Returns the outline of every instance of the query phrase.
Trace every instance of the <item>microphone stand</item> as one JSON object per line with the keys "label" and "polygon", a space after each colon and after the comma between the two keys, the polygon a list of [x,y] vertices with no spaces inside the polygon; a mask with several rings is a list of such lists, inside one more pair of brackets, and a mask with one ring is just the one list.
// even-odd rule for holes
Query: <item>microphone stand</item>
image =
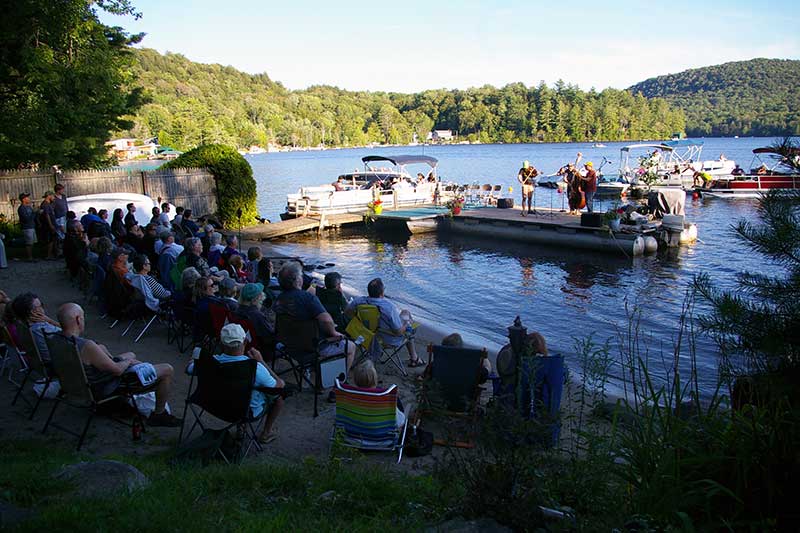
{"label": "microphone stand", "polygon": [[241,218],[243,213],[241,208],[240,207],[237,211],[238,223],[239,227],[238,238],[237,243],[238,241],[238,250],[241,255],[241,233],[242,227]]}

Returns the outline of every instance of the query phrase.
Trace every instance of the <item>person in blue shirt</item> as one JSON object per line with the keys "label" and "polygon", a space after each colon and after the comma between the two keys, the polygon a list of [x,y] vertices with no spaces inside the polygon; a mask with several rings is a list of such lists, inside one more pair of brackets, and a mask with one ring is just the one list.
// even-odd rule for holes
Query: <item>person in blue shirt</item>
{"label": "person in blue shirt", "polygon": [[[277,388],[282,388],[286,385],[283,380],[273,373],[265,363],[262,356],[258,350],[251,348],[245,356],[244,350],[246,335],[244,330],[239,324],[226,324],[220,332],[220,339],[224,353],[213,356],[218,362],[223,363],[253,359],[258,362],[254,383],[254,387]],[[279,396],[272,396],[258,390],[253,390],[251,394],[250,408],[252,417],[258,417],[263,413],[264,409],[269,408],[269,412],[265,418],[264,428],[259,432],[258,441],[263,444],[269,443],[277,438],[277,432],[273,430],[273,426],[283,406],[283,399]]]}

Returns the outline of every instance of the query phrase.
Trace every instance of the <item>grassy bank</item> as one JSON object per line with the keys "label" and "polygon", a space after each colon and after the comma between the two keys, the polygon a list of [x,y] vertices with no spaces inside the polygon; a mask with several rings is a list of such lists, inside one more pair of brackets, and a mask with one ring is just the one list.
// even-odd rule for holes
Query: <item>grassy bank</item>
{"label": "grassy bank", "polygon": [[99,459],[79,455],[45,441],[25,441],[1,440],[0,498],[19,507],[36,509],[37,515],[17,528],[21,531],[142,531],[151,530],[198,531],[259,530],[346,530],[351,531],[414,530],[437,520],[443,512],[439,497],[441,485],[431,477],[391,474],[382,469],[338,459],[323,463],[311,461],[292,465],[256,463],[242,465],[174,466],[164,457],[105,457],[127,462],[141,470],[152,482],[147,488],[130,494],[121,493],[104,499],[80,499],[73,496],[73,487],[52,477],[62,466],[80,461]]}

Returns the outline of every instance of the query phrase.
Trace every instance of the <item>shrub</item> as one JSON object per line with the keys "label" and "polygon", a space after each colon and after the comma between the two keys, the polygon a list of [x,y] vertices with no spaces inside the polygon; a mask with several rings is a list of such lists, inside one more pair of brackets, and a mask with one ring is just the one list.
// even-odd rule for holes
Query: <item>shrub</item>
{"label": "shrub", "polygon": [[218,216],[221,222],[227,226],[238,223],[237,211],[240,207],[242,211],[242,220],[245,224],[253,221],[258,214],[256,203],[256,184],[249,164],[234,148],[222,145],[211,144],[198,147],[183,154],[176,159],[168,163],[164,168],[206,168],[214,175],[216,182],[218,205]]}

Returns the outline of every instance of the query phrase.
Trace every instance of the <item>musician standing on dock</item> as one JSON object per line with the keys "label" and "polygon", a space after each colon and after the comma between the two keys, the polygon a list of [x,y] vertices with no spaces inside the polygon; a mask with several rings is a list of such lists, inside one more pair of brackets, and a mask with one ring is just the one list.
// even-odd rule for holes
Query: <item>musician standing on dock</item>
{"label": "musician standing on dock", "polygon": [[526,199],[527,197],[527,213],[532,213],[532,197],[535,185],[535,179],[539,172],[535,167],[531,166],[526,159],[518,173],[517,179],[522,186],[522,216],[526,215],[525,207]]}
{"label": "musician standing on dock", "polygon": [[593,213],[593,198],[597,188],[597,174],[593,167],[593,162],[587,162],[584,166],[586,173],[581,179],[584,182],[583,187],[586,202],[586,206],[589,213]]}

